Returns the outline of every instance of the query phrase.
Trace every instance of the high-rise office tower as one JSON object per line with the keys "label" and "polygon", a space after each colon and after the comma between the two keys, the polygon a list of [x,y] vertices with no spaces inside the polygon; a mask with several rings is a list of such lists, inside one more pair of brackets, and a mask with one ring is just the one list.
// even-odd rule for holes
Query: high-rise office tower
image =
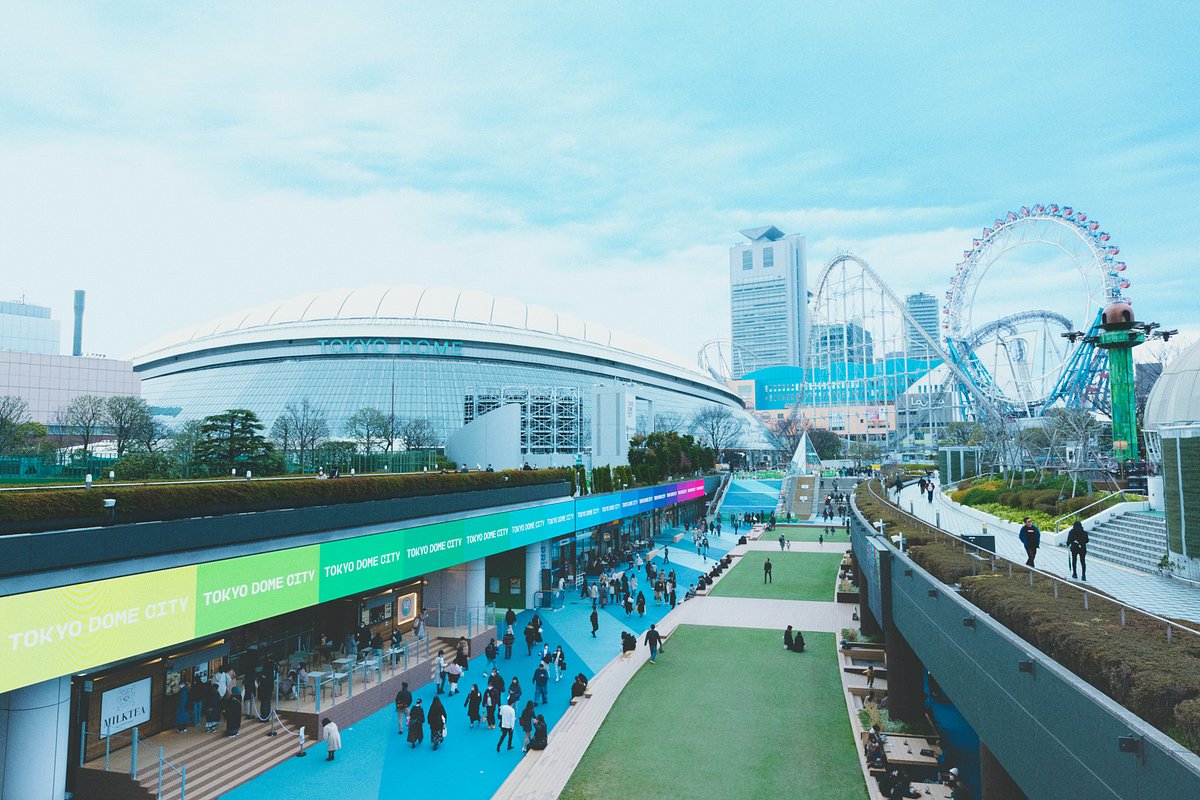
{"label": "high-rise office tower", "polygon": [[[908,313],[915,321],[935,342],[941,337],[938,327],[938,302],[935,296],[925,293],[909,294],[905,299],[905,306]],[[933,354],[925,338],[921,336],[912,322],[905,321],[905,351],[908,358],[927,358]]]}
{"label": "high-rise office tower", "polygon": [[4,350],[27,353],[50,354],[59,354],[60,342],[60,322],[51,318],[50,308],[20,301],[1,301],[0,306],[0,350]]}
{"label": "high-rise office tower", "polygon": [[806,281],[807,253],[805,236],[797,234],[785,234],[773,225],[740,231],[747,240],[730,247],[731,320],[732,336],[732,369],[735,378],[762,367],[783,365],[802,366],[808,345],[808,322]]}

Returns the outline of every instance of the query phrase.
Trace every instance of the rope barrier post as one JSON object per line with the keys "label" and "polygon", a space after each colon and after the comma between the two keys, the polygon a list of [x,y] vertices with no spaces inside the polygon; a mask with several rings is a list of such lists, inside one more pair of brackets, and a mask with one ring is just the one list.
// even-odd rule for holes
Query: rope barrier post
{"label": "rope barrier post", "polygon": [[161,799],[162,793],[163,765],[165,747],[160,746],[158,770],[157,791],[157,797]]}
{"label": "rope barrier post", "polygon": [[186,765],[181,765],[180,772],[181,779],[180,794],[180,800],[186,800],[186,775],[187,769]]}
{"label": "rope barrier post", "polygon": [[82,768],[85,762],[87,733],[86,728],[86,722],[81,722],[80,753],[79,766]]}
{"label": "rope barrier post", "polygon": [[275,730],[275,726],[277,715],[276,711],[273,708],[269,716],[270,724],[270,730],[266,734],[267,738],[272,738],[278,735],[277,731]]}
{"label": "rope barrier post", "polygon": [[296,757],[305,757],[307,754],[304,748],[306,730],[304,726],[301,726],[298,739],[299,745],[299,750]]}

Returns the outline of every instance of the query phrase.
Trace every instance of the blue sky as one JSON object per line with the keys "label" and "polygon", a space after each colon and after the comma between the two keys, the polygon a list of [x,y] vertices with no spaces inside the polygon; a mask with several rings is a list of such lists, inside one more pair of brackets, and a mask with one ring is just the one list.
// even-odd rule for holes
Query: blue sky
{"label": "blue sky", "polygon": [[1194,52],[1200,5],[1172,3],[891,3],[713,4],[687,3],[254,4],[9,4],[0,31],[0,293],[52,305],[67,320],[72,288],[89,290],[87,349],[120,357],[180,326],[309,290],[403,282],[465,286],[535,302],[659,341],[690,361],[702,341],[728,335],[727,249],[741,228],[770,223],[809,236],[809,282],[839,249],[864,254],[899,293],[924,289],[941,296],[970,237],[997,216],[1035,202],[1072,204],[1100,220],[1123,250],[1139,315],[1196,332],[1197,253],[1190,232],[1200,194],[1200,61]]}

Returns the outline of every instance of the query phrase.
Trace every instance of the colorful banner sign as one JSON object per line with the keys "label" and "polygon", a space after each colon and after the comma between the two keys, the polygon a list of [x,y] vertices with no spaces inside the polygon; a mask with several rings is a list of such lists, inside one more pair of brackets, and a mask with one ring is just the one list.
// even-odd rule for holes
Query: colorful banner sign
{"label": "colorful banner sign", "polygon": [[704,481],[698,480],[598,496],[563,500],[529,508],[504,511],[360,537],[0,598],[0,692],[149,652],[234,627],[386,585],[644,512],[704,497]]}

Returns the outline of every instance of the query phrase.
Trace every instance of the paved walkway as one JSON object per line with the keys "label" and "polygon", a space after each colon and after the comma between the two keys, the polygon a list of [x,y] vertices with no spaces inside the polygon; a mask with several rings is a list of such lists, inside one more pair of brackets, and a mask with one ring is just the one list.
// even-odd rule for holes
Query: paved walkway
{"label": "paved walkway", "polygon": [[[1200,623],[1200,590],[1167,577],[1142,573],[1089,556],[1087,584],[1124,602],[1161,616]],[[937,520],[942,529],[957,535],[981,533],[981,522],[966,512],[941,491],[935,492],[932,504],[920,494],[918,485],[913,484],[903,489],[900,502],[903,510],[909,510],[923,520],[932,524]],[[988,525],[988,533],[995,535],[998,555],[1024,563],[1026,555],[1012,524],[998,520]],[[1065,547],[1044,546],[1039,551],[1035,566],[1070,581],[1069,553]],[[895,492],[891,490],[888,497],[894,499]]]}

